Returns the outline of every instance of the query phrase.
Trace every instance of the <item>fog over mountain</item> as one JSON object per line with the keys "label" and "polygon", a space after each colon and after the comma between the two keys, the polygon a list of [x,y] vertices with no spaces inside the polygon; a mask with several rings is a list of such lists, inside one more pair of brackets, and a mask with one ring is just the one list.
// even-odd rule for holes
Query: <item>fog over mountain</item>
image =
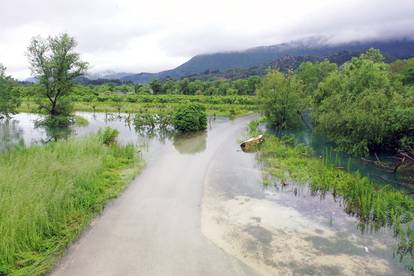
{"label": "fog over mountain", "polygon": [[332,44],[356,41],[365,41],[410,38],[414,38],[414,6],[412,0],[367,0],[363,1],[351,0],[302,0],[282,1],[268,0],[246,1],[228,0],[195,1],[185,0],[172,1],[162,0],[145,1],[121,0],[98,1],[64,0],[59,1],[45,0],[34,1],[28,0],[0,1],[0,60],[8,69],[8,73],[21,79],[29,77],[30,73],[25,52],[31,37],[37,35],[46,36],[66,32],[75,37],[79,44],[78,49],[84,59],[90,63],[90,75],[109,70],[116,72],[158,72],[175,68],[197,55],[233,51],[240,51],[263,45],[274,45],[291,41],[299,41],[311,37],[323,37],[324,44]]}

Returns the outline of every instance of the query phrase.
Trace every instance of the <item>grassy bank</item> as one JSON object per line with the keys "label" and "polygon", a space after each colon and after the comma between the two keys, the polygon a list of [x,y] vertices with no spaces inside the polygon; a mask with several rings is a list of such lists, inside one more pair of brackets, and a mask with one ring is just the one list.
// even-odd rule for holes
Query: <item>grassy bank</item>
{"label": "grassy bank", "polygon": [[[407,264],[409,271],[414,271],[414,200],[405,194],[394,189],[390,186],[380,187],[367,178],[357,174],[353,174],[337,168],[325,160],[312,157],[311,153],[309,148],[286,139],[285,140],[269,134],[264,143],[260,146],[257,157],[264,168],[265,176],[269,178],[275,177],[284,181],[293,181],[299,184],[309,185],[313,194],[320,196],[331,194],[343,205],[347,213],[355,216],[359,219],[361,229],[365,231],[377,230],[383,227],[388,227],[393,230],[398,241],[396,253]],[[258,134],[257,122],[253,122],[250,126],[252,134]]]}
{"label": "grassy bank", "polygon": [[0,155],[0,274],[21,275],[40,275],[45,273],[54,263],[70,242],[78,236],[81,231],[104,206],[107,201],[120,193],[126,185],[138,172],[142,166],[142,162],[138,159],[136,149],[132,146],[121,146],[117,145],[105,146],[97,136],[79,139],[71,139],[41,146],[33,146],[29,148],[17,148]]}

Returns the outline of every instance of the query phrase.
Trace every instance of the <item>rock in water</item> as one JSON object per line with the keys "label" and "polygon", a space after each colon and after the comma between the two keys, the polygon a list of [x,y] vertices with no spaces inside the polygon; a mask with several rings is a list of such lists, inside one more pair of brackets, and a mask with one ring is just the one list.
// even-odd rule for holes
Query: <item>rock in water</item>
{"label": "rock in water", "polygon": [[251,138],[241,143],[241,145],[240,145],[243,151],[248,152],[253,151],[257,145],[261,144],[264,140],[264,136],[263,135],[259,135],[259,136]]}

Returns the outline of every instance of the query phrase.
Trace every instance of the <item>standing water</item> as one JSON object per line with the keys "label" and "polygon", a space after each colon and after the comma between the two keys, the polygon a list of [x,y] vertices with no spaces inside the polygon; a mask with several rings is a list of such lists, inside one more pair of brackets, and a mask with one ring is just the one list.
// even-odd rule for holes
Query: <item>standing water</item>
{"label": "standing water", "polygon": [[88,125],[74,127],[64,134],[35,127],[35,121],[41,116],[24,113],[15,116],[12,121],[0,123],[0,149],[3,150],[17,144],[45,143],[63,135],[83,136],[95,132],[102,127],[109,126],[119,130],[119,142],[137,144],[146,149],[144,153],[147,166],[143,173],[133,181],[124,193],[109,206],[76,243],[56,268],[55,275],[72,275],[129,274],[153,275],[167,273],[179,275],[209,274],[234,275],[274,274],[285,275],[305,274],[316,275],[401,275],[408,274],[400,263],[393,256],[395,241],[387,228],[374,233],[360,233],[356,219],[347,215],[334,199],[328,196],[322,199],[311,196],[307,188],[290,185],[286,187],[279,185],[265,188],[262,184],[262,174],[253,154],[246,154],[240,150],[238,143],[250,118],[242,118],[232,121],[218,118],[207,131],[185,136],[176,136],[169,133],[136,129],[126,113],[121,116],[98,113],[77,113],[89,121]]}

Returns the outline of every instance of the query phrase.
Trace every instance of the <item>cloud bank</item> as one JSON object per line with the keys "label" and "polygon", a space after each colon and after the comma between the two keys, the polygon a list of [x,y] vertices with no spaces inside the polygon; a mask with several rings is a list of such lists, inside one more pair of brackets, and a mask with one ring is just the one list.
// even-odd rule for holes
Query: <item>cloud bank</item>
{"label": "cloud bank", "polygon": [[288,1],[264,0],[249,1],[245,0],[212,0],[208,1],[188,0],[169,1],[165,0],[140,1],[128,0],[82,0],[16,0],[0,2],[0,60],[8,69],[8,73],[22,79],[30,75],[25,52],[31,38],[36,35],[47,36],[67,32],[76,38],[79,44],[77,49],[86,61],[90,62],[92,72],[106,70],[133,72],[154,72],[172,68],[184,62],[194,55],[222,51],[240,50],[257,46],[275,44],[315,36],[327,37],[331,43],[340,42],[389,38],[414,37],[414,2],[410,0],[292,0]]}

